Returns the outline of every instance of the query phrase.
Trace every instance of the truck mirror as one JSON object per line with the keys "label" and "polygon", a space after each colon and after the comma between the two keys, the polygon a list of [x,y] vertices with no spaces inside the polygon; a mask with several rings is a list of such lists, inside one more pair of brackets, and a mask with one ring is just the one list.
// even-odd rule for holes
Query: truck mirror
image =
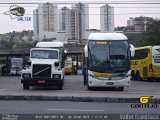
{"label": "truck mirror", "polygon": [[27,66],[31,66],[31,61],[27,61],[26,64]]}
{"label": "truck mirror", "polygon": [[57,67],[59,66],[59,62],[55,62],[54,64],[56,68]]}
{"label": "truck mirror", "polygon": [[67,58],[67,54],[65,53],[64,55],[64,59],[66,59]]}

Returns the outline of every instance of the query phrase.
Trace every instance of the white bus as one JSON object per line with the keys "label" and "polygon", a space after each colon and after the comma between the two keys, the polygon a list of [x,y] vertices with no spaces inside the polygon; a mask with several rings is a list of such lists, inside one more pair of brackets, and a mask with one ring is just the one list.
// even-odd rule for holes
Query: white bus
{"label": "white bus", "polygon": [[94,87],[118,87],[119,90],[123,91],[125,86],[129,87],[130,83],[130,79],[129,75],[130,67],[130,45],[128,44],[128,40],[126,36],[124,34],[120,33],[91,33],[88,38],[88,42],[84,49],[84,53],[85,59],[83,74],[84,74],[84,84],[87,85],[88,89],[89,90]]}

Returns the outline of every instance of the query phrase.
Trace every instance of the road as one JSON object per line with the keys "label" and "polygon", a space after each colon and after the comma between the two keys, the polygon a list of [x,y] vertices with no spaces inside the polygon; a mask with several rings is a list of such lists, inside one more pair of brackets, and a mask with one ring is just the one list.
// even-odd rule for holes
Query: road
{"label": "road", "polygon": [[[151,82],[147,81],[143,80],[145,81],[131,81],[131,86],[124,89],[125,90],[121,92],[123,93],[155,93],[159,94],[160,88],[160,81],[158,82]],[[62,91],[67,92],[90,92],[87,89],[83,84],[83,77],[80,75],[66,75],[65,77],[65,81],[64,86]],[[20,81],[20,76],[0,76],[0,91],[8,91],[6,90],[13,91],[24,91],[22,85]],[[100,88],[92,91],[93,92],[100,92],[98,91],[105,92],[119,92],[120,94],[120,91],[116,91],[118,90],[114,88],[108,89]],[[54,88],[52,87],[32,87],[31,90],[42,90],[40,91],[47,90],[54,90]]]}
{"label": "road", "polygon": [[110,114],[160,114],[160,104],[158,104],[158,108],[131,108],[131,104],[133,103],[101,103],[95,102],[97,103],[91,102],[72,102],[62,101],[64,102],[56,101],[0,101],[0,114],[107,114],[105,113]]}
{"label": "road", "polygon": [[[60,96],[70,97],[69,99],[73,97],[73,96],[78,97],[97,97],[96,99],[103,97],[112,99],[115,98],[138,98],[143,95],[152,95],[154,99],[155,98],[160,96],[160,82],[138,81],[131,81],[131,86],[123,91],[118,91],[118,90],[114,88],[106,89],[104,88],[100,89],[96,89],[92,91],[88,91],[86,87],[83,84],[83,78],[81,75],[75,76],[77,75],[69,75],[65,76],[65,83],[63,89],[64,90],[57,90],[53,87],[47,88],[49,87],[32,87],[31,90],[23,90],[22,85],[20,82],[20,76],[0,76],[0,95],[17,96],[52,96],[56,96],[59,101],[38,101],[34,99],[31,101],[28,100],[24,101],[11,101],[13,100],[5,101],[0,100],[0,119],[6,120],[6,115],[8,118],[8,114],[20,114],[31,115],[40,114],[38,117],[42,118],[41,114],[73,114],[118,114],[118,116],[114,119],[112,120],[120,120],[120,116],[119,114],[122,114],[122,116],[126,114],[154,114],[158,115],[158,119],[156,120],[160,119],[160,105],[158,101],[158,105],[157,103],[158,108],[131,108],[131,105],[136,103],[117,103],[114,99],[114,103],[98,102],[71,102],[70,100],[66,101],[62,101]],[[22,118],[25,116],[21,116],[22,120],[29,120],[36,116],[33,116],[27,117],[26,119]],[[135,104],[141,105],[139,102]],[[43,120],[51,120],[49,119],[44,119],[43,117]],[[104,100],[105,102],[104,98],[101,100],[103,101]],[[93,120],[95,119],[89,118]],[[107,120],[111,120],[113,119],[109,119]],[[69,119],[64,119],[67,120]],[[102,120],[104,119],[99,119]]]}

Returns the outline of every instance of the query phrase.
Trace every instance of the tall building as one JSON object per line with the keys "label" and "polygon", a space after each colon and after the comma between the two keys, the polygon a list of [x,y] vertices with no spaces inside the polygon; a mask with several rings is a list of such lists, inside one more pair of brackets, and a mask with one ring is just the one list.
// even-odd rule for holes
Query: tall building
{"label": "tall building", "polygon": [[79,25],[78,27],[79,22],[78,11],[75,9],[71,9],[69,12],[68,25],[66,30],[68,35],[68,42],[71,43],[79,43],[79,38],[78,40],[79,36],[79,31],[78,33],[79,29]]}
{"label": "tall building", "polygon": [[65,7],[64,7],[60,9],[59,12],[59,30],[62,31],[66,31],[68,25],[69,13],[69,8]]}
{"label": "tall building", "polygon": [[38,9],[37,9],[33,11],[34,23],[34,39],[37,40],[41,40],[47,38],[55,38],[57,30],[58,30],[58,9],[57,5],[49,4],[51,3],[48,3],[44,4],[40,4],[38,5]]}
{"label": "tall building", "polygon": [[78,16],[77,16],[79,20],[79,25],[78,23],[79,30],[78,28],[79,32],[78,30],[79,34],[78,32],[79,36],[79,39],[80,43],[81,43],[83,39],[87,39],[84,37],[86,36],[85,33],[88,28],[89,30],[89,13],[88,4],[78,3],[76,4],[74,4],[76,5],[72,7],[76,7],[75,8],[78,12]]}
{"label": "tall building", "polygon": [[114,30],[114,8],[111,6],[107,4],[101,7],[100,8],[100,22],[101,26],[99,27],[101,27],[101,31],[104,32],[113,32]]}
{"label": "tall building", "polygon": [[86,29],[89,29],[89,15],[88,6],[87,4],[77,3],[79,4],[72,5],[72,7],[69,11],[68,20],[68,24],[66,25],[68,25],[66,29],[66,34],[68,34],[68,42],[77,43],[82,43],[82,40],[87,38],[84,37],[86,36],[85,33]]}

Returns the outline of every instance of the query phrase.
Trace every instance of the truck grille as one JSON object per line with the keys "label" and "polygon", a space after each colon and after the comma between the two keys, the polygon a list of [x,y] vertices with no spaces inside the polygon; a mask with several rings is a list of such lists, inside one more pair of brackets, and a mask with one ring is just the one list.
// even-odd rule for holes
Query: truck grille
{"label": "truck grille", "polygon": [[32,77],[35,78],[51,78],[51,65],[43,64],[34,64],[33,66],[33,70]]}

